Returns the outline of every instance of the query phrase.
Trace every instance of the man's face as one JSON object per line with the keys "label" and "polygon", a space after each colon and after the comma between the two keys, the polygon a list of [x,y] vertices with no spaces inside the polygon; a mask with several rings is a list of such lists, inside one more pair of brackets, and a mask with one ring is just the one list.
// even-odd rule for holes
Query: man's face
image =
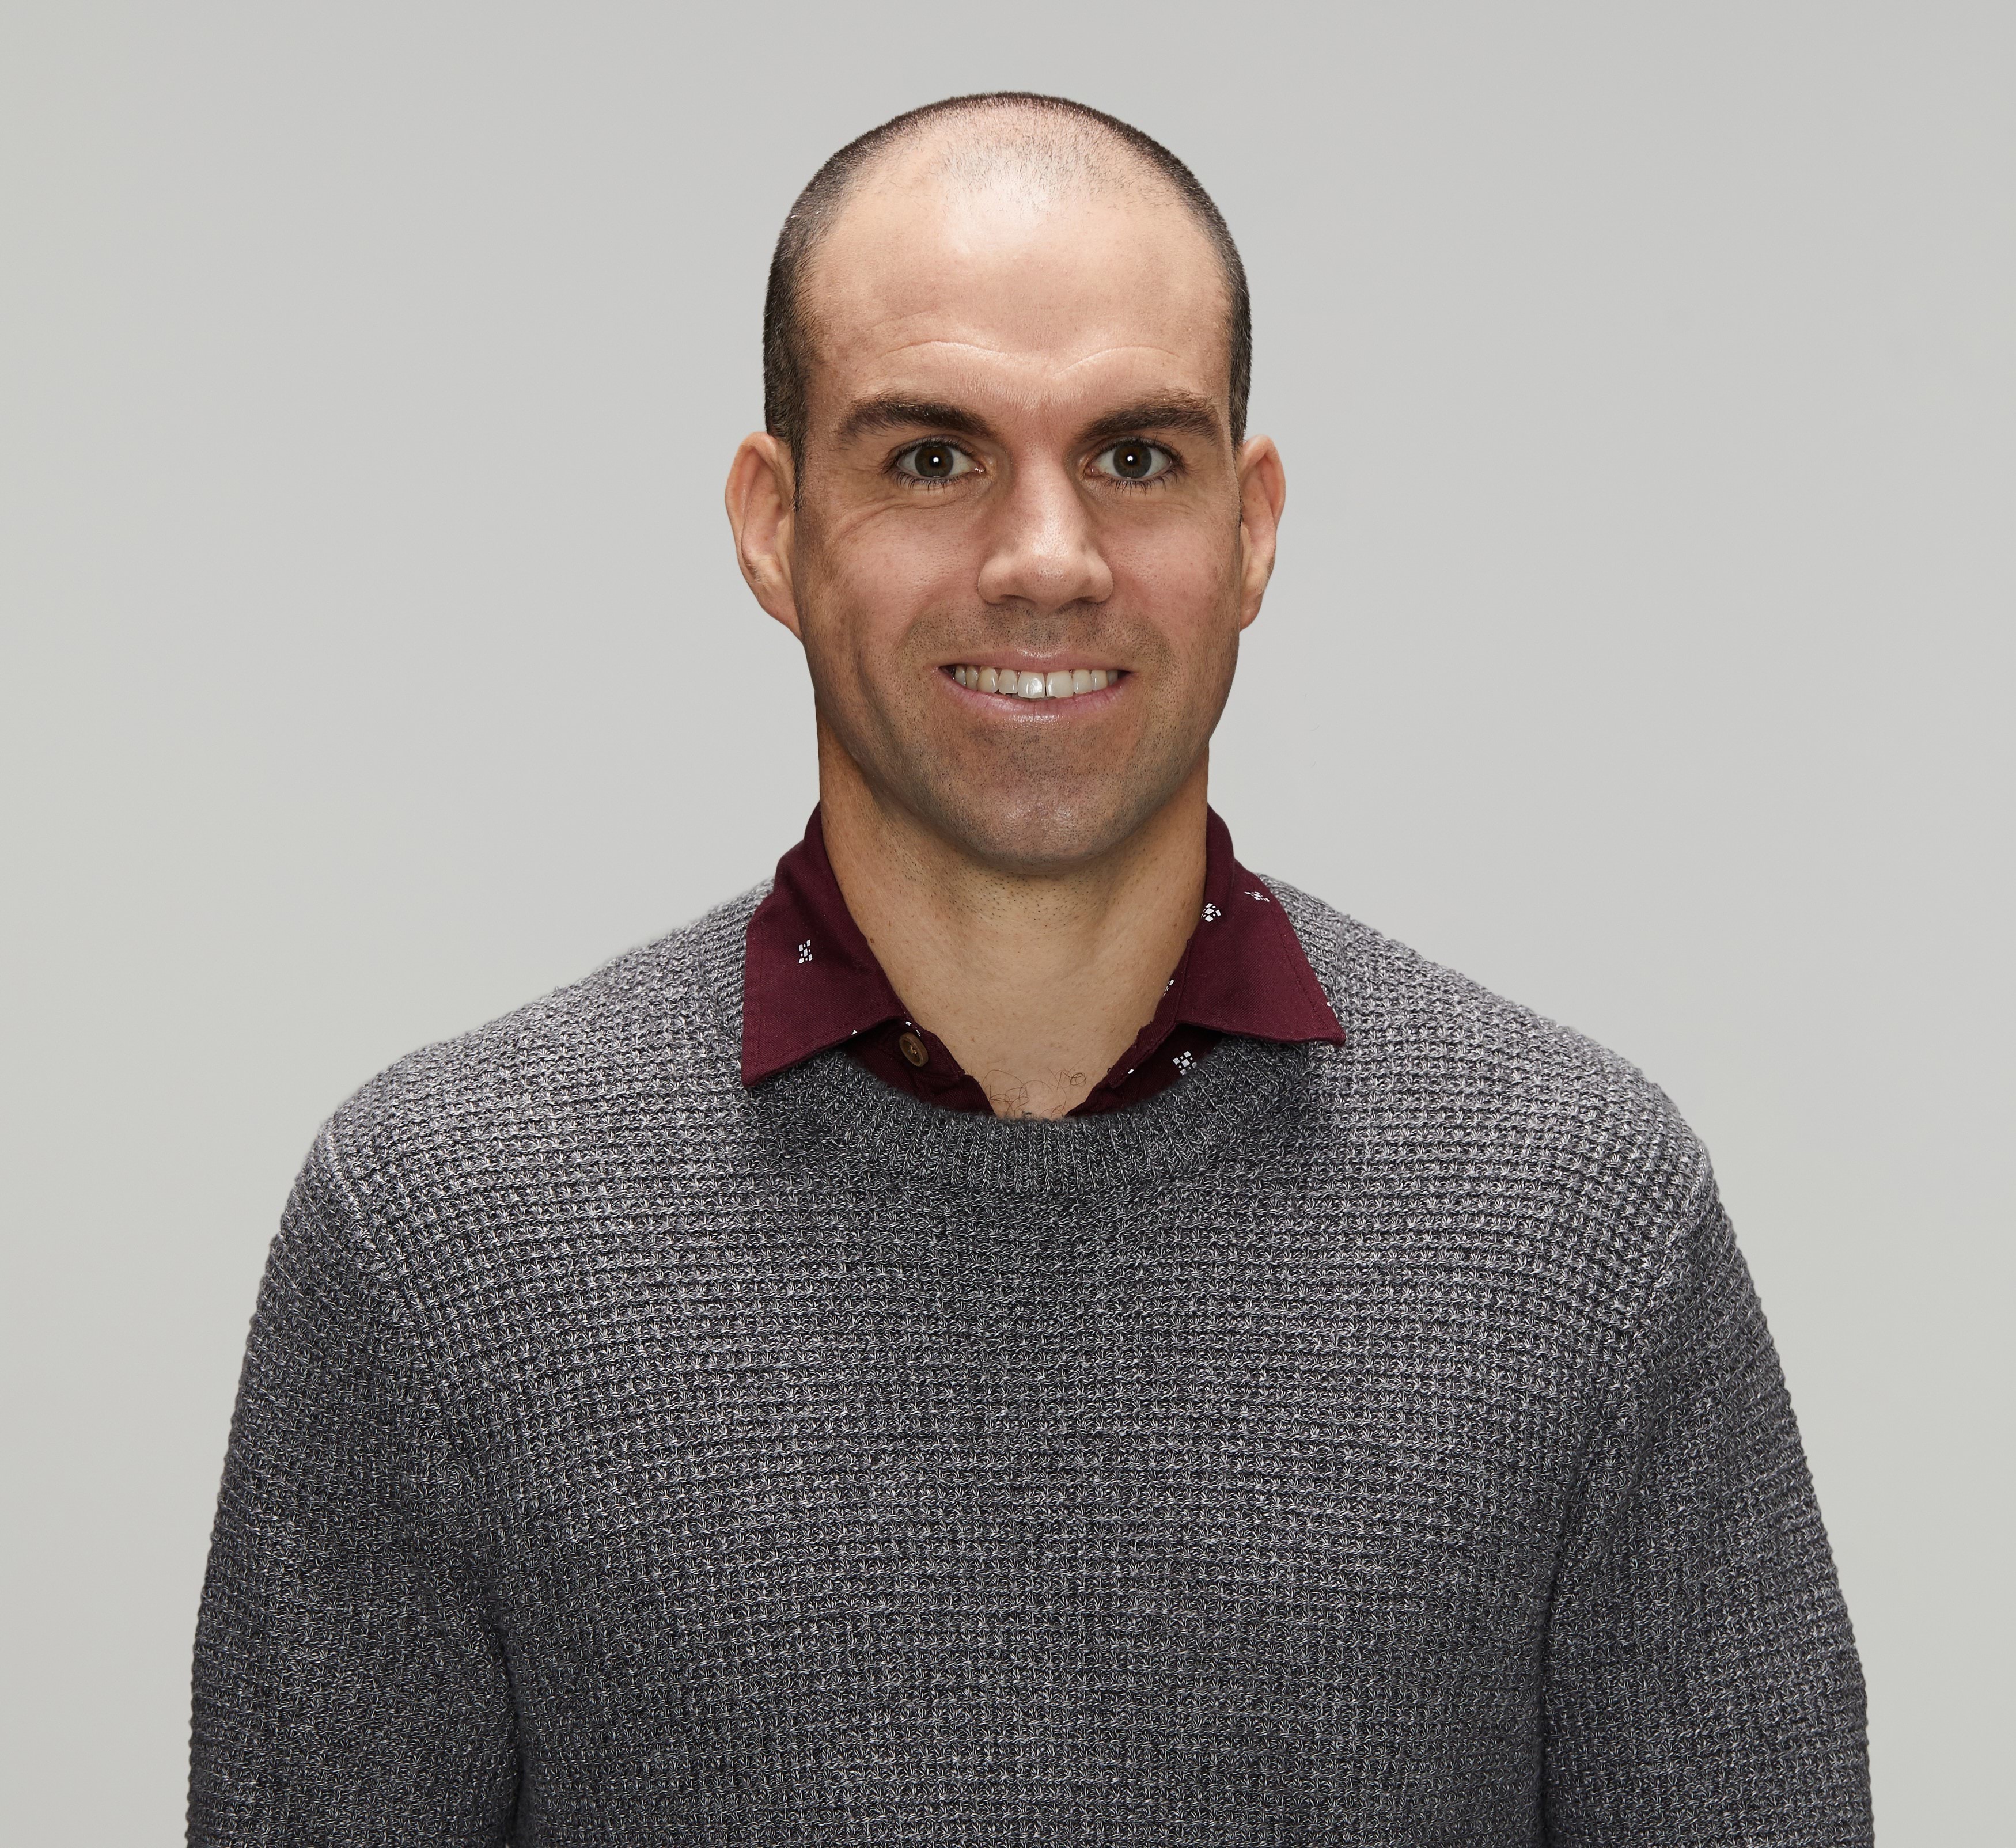
{"label": "man's face", "polygon": [[970,856],[1006,869],[1066,868],[1125,840],[1202,768],[1208,742],[1230,689],[1240,631],[1256,613],[1271,561],[1274,496],[1259,548],[1242,516],[1243,471],[1228,426],[1226,304],[1220,269],[1204,233],[1159,186],[1089,196],[1035,197],[1012,181],[958,192],[898,170],[858,192],[819,251],[806,291],[816,351],[797,505],[788,544],[793,599],[814,683],[825,750],[844,753],[879,801],[898,805]]}

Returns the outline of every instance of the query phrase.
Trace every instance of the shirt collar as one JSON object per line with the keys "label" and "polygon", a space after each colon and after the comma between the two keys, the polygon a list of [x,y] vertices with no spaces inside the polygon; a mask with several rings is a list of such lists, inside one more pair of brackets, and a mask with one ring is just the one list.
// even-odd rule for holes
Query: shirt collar
{"label": "shirt collar", "polygon": [[[803,838],[779,861],[772,889],[753,913],[746,930],[741,1076],[749,1087],[892,1019],[909,1016],[847,907],[826,854],[818,809],[814,809]],[[1283,1043],[1343,1041],[1343,1033],[1289,921],[1269,889],[1236,861],[1228,829],[1215,811],[1207,811],[1205,903],[1165,1002],[1171,1022]]]}

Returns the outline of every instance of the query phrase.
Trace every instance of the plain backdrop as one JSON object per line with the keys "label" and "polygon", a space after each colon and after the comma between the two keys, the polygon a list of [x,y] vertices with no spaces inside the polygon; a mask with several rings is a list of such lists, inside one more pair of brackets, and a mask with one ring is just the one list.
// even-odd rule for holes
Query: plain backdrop
{"label": "plain backdrop", "polygon": [[1281,565],[1215,749],[1215,794],[1246,859],[1621,1051],[1662,1082],[1708,1142],[1778,1339],[1865,1659],[1881,1825],[1892,1845],[1989,1840],[2006,1827],[2011,1615],[2011,624],[2016,619],[2016,7],[1904,3],[842,7],[8,2],[0,12],[0,610],[4,616],[4,1492],[5,1833],[38,1847],[179,1839],[190,1638],[246,1322],[280,1203],[321,1119],[376,1068],[571,979],[765,875],[815,800],[809,699],[799,653],[740,586],[718,502],[732,448],[760,419],[758,330],[767,251],[793,193],[833,147],[903,107],[976,88],[1060,91],[1124,116],[1175,147],[1217,196],[1242,246],[1256,293],[1255,426],[1280,440],[1291,482]]}

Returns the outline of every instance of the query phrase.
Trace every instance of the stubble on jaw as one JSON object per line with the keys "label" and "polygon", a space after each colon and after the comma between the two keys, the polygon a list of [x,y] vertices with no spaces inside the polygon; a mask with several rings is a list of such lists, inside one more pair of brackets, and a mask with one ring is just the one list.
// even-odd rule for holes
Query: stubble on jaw
{"label": "stubble on jaw", "polygon": [[[1128,624],[1125,638],[1095,627],[1071,635],[1078,652],[1128,661],[1143,707],[1139,724],[1107,745],[1091,736],[1070,739],[1046,724],[964,725],[931,681],[942,660],[985,660],[1005,644],[1039,647],[1027,627],[1006,630],[998,617],[931,627],[899,652],[894,687],[874,685],[865,660],[823,660],[830,633],[847,656],[843,617],[833,632],[816,620],[807,622],[806,636],[819,726],[879,806],[909,816],[968,860],[1010,875],[1063,872],[1102,857],[1135,834],[1172,799],[1197,766],[1229,690],[1237,653],[1237,631],[1229,628],[1222,653],[1185,705],[1172,705],[1160,689],[1177,681],[1176,650],[1154,631]],[[1117,763],[1099,754],[1117,747],[1125,753]]]}

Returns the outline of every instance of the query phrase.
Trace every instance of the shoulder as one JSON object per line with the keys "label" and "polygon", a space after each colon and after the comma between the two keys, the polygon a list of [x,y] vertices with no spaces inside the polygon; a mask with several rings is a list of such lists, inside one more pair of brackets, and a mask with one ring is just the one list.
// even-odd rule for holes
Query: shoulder
{"label": "shoulder", "polygon": [[1345,1030],[1346,1044],[1324,1067],[1323,1098],[1338,1130],[1367,1160],[1409,1164],[1427,1185],[1471,1181],[1501,1213],[1528,1209],[1552,1219],[1600,1223],[1625,1243],[1657,1245],[1676,1235],[1708,1210],[1714,1186],[1706,1152],[1666,1093],[1633,1063],[1583,1035],[1437,964],[1291,886],[1270,880]]}
{"label": "shoulder", "polygon": [[530,1203],[535,1190],[593,1193],[597,1170],[620,1163],[640,1138],[662,1138],[668,1127],[695,1124],[740,1104],[737,1068],[744,929],[768,883],[718,905],[687,926],[616,957],[585,976],[466,1034],[414,1051],[365,1084],[330,1116],[310,1159],[308,1175],[326,1170],[325,1202],[396,1242],[407,1238],[452,1237],[454,1228]]}

